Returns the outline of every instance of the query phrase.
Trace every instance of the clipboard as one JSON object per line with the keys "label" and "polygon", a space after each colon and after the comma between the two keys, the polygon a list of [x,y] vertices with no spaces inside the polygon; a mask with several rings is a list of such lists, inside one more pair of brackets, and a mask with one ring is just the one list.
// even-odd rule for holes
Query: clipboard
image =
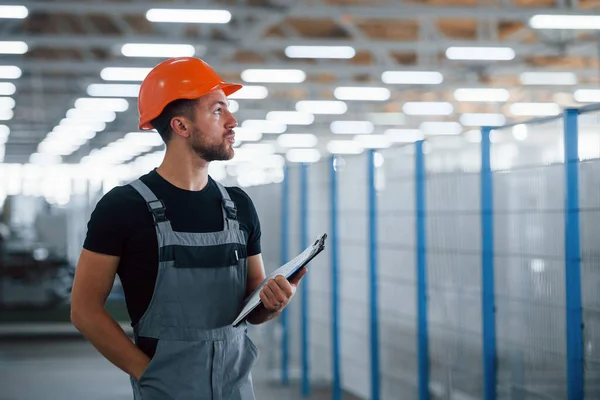
{"label": "clipboard", "polygon": [[260,296],[260,292],[269,280],[279,275],[283,276],[287,279],[289,279],[300,269],[305,266],[324,250],[327,234],[323,234],[315,240],[312,245],[307,248],[293,259],[288,262],[267,275],[265,279],[245,300],[241,311],[235,320],[232,324],[234,327],[238,325],[257,307],[262,303]]}

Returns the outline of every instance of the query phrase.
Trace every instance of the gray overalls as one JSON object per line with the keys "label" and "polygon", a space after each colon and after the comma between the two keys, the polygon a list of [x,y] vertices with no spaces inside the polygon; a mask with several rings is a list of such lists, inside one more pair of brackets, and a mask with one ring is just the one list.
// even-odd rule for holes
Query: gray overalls
{"label": "gray overalls", "polygon": [[159,270],[153,296],[147,310],[133,330],[136,339],[141,336],[158,339],[156,353],[139,380],[131,379],[135,400],[254,400],[253,385],[251,371],[259,355],[258,350],[246,333],[247,329],[245,322],[234,329],[231,324],[239,312],[246,293],[247,258],[245,233],[239,229],[235,205],[222,185],[216,181],[223,199],[224,230],[218,232],[200,233],[174,232],[166,216],[164,205],[143,182],[137,180],[129,184],[145,199],[155,221],[159,251]]}

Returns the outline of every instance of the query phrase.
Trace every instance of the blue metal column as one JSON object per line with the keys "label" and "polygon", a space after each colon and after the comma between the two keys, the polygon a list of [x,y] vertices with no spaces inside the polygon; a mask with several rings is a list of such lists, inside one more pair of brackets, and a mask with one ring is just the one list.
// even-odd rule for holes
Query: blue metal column
{"label": "blue metal column", "polygon": [[496,339],[495,316],[494,251],[493,191],[493,178],[491,168],[491,153],[490,138],[491,128],[485,126],[481,131],[481,203],[482,254],[482,310],[483,348],[484,400],[496,400]]}
{"label": "blue metal column", "polygon": [[332,400],[341,400],[341,389],[339,329],[338,279],[338,225],[337,221],[338,215],[338,208],[337,204],[338,192],[337,174],[335,164],[336,160],[335,156],[331,158],[330,193],[330,229],[331,233],[330,238],[331,258],[332,272],[331,270],[332,311],[332,341],[333,377]]}
{"label": "blue metal column", "polygon": [[564,155],[566,195],[565,210],[565,269],[566,291],[566,321],[568,400],[583,400],[583,384],[584,380],[583,369],[582,320],[582,306],[580,266],[581,262],[580,251],[579,202],[579,177],[578,138],[578,111],[574,109],[566,109],[564,115]]}
{"label": "blue metal column", "polygon": [[417,141],[415,144],[416,149],[415,166],[415,195],[416,225],[417,267],[417,328],[419,387],[419,400],[425,400],[429,399],[429,360],[428,337],[427,300],[427,272],[426,268],[427,264],[426,257],[426,202],[425,193],[426,177],[423,147],[424,141]]}
{"label": "blue metal column", "polygon": [[368,154],[368,198],[369,244],[370,266],[370,341],[371,363],[371,400],[379,400],[380,396],[379,349],[378,314],[377,271],[377,205],[375,181],[375,150],[370,150]]}
{"label": "blue metal column", "polygon": [[[302,353],[302,395],[306,397],[310,396],[310,388],[309,339],[309,322],[308,318],[309,308],[309,279],[303,279],[300,286],[301,290],[301,319]],[[300,244],[302,252],[308,245],[308,164],[302,162],[300,172],[300,209],[301,213],[300,217],[301,231]]]}
{"label": "blue metal column", "polygon": [[[290,216],[289,211],[289,173],[288,166],[284,165],[284,178],[282,182],[282,194],[281,217],[281,239],[282,243],[281,250],[281,266],[288,262],[289,254],[289,220]],[[289,363],[288,320],[288,311],[286,307],[281,313],[282,337],[281,377],[282,385],[287,385],[289,382],[289,371],[288,373]]]}

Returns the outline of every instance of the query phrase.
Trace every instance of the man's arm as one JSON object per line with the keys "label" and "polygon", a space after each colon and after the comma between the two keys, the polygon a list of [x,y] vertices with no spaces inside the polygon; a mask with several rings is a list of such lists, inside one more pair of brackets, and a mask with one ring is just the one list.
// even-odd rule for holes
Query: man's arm
{"label": "man's arm", "polygon": [[[306,268],[303,268],[294,275],[290,281],[280,275],[270,280],[260,292],[260,296],[262,304],[250,313],[247,319],[248,322],[255,325],[267,322],[278,316],[287,305],[295,293],[298,284],[303,276],[306,272]],[[245,294],[248,295],[262,283],[266,277],[264,266],[261,254],[248,257],[247,289]]]}
{"label": "man's arm", "polygon": [[83,249],[76,270],[72,292],[71,311],[71,320],[74,325],[95,348],[107,359],[116,366],[136,379],[139,379],[150,360],[129,338],[119,325],[104,308],[106,300],[113,285],[119,261],[119,257],[100,254]]}

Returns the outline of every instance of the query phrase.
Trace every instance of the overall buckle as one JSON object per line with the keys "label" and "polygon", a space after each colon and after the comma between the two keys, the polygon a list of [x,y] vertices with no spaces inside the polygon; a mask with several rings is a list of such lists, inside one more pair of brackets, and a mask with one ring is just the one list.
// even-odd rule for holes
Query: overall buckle
{"label": "overall buckle", "polygon": [[166,208],[162,200],[153,200],[155,201],[148,202],[147,205],[150,212],[152,213],[155,224],[167,221],[166,214]]}
{"label": "overall buckle", "polygon": [[225,210],[226,214],[229,219],[237,219],[237,209],[235,203],[231,200],[223,200],[223,206]]}

